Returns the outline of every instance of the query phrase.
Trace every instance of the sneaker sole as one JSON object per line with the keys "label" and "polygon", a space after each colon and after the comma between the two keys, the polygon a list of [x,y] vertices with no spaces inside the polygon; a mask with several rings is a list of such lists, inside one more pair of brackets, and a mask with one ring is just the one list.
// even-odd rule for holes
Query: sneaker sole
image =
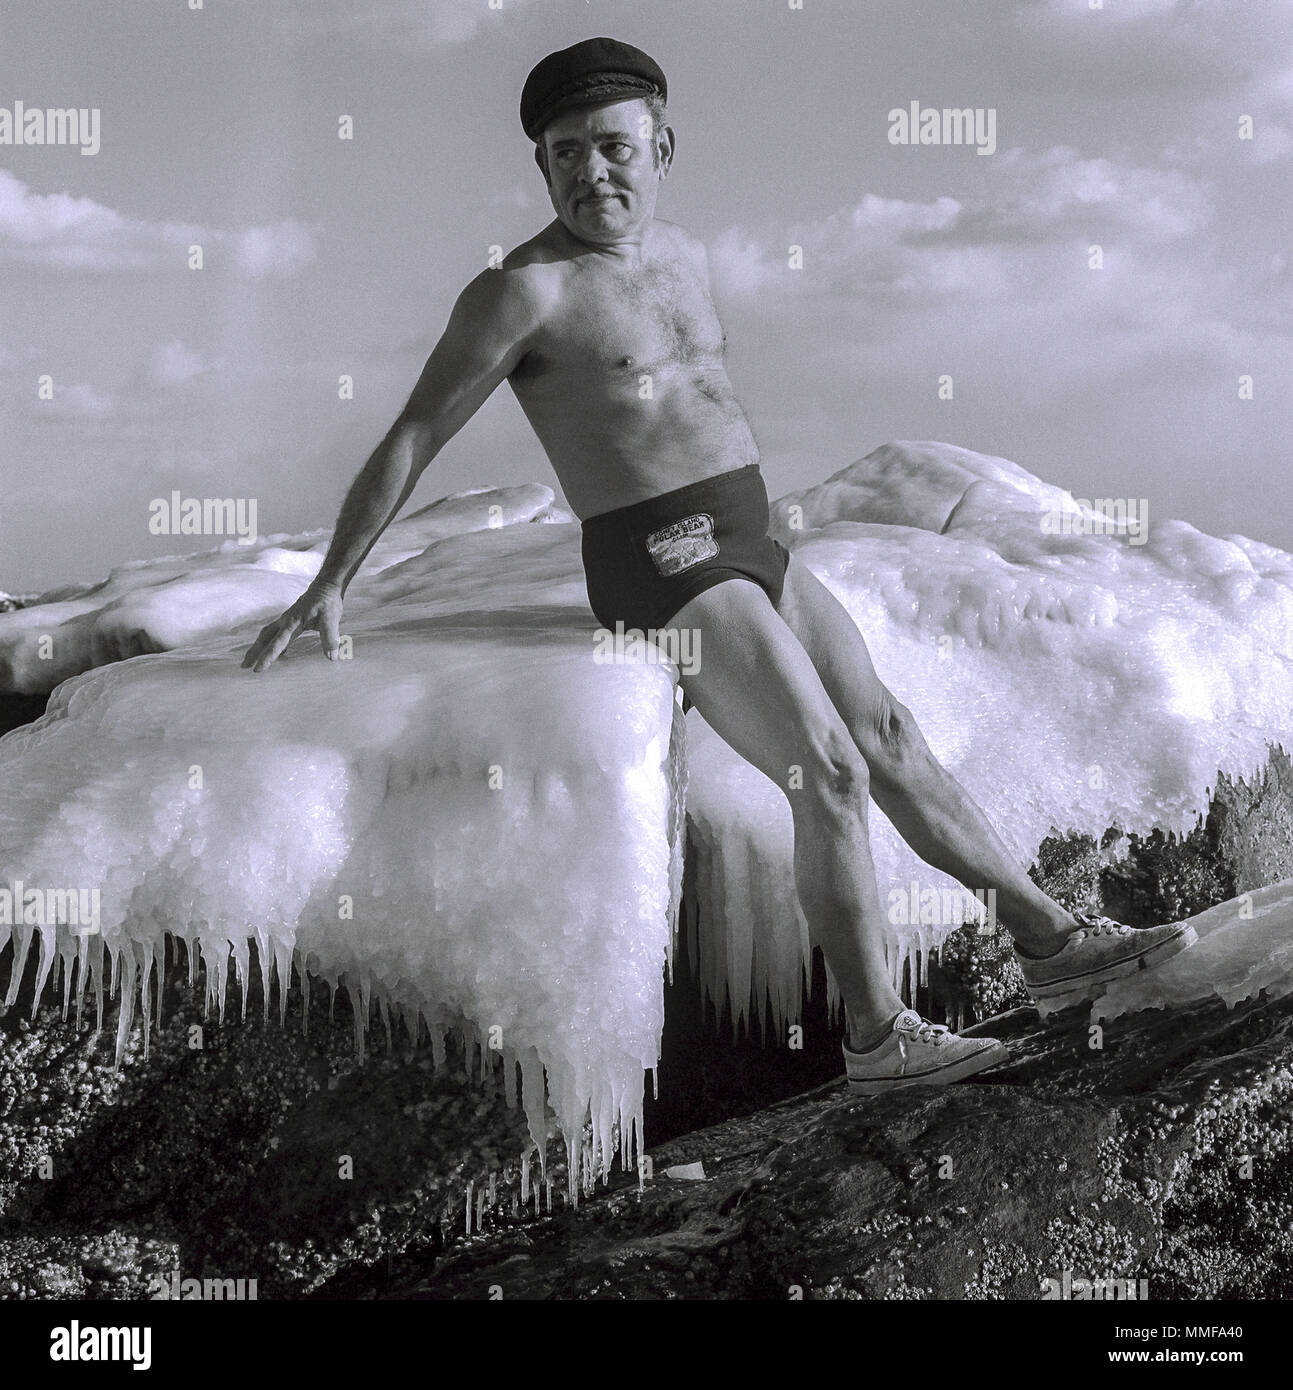
{"label": "sneaker sole", "polygon": [[848,1089],[859,1094],[880,1094],[912,1086],[950,1084],[1009,1059],[1009,1050],[999,1041],[955,1062],[921,1072],[889,1077],[848,1078]]}
{"label": "sneaker sole", "polygon": [[1197,941],[1197,934],[1193,927],[1184,924],[1181,931],[1164,939],[1144,952],[1088,973],[1038,984],[1025,982],[1032,999],[1050,1001],[1061,1000],[1077,1004],[1101,991],[1103,986],[1117,979],[1155,967],[1186,949]]}

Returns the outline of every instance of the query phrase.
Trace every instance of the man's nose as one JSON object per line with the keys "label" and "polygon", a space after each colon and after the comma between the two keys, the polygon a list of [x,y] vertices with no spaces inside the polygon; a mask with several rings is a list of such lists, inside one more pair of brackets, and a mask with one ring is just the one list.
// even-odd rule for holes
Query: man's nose
{"label": "man's nose", "polygon": [[576,172],[577,178],[582,182],[593,185],[601,181],[605,176],[608,165],[606,159],[597,151],[591,151],[580,164]]}

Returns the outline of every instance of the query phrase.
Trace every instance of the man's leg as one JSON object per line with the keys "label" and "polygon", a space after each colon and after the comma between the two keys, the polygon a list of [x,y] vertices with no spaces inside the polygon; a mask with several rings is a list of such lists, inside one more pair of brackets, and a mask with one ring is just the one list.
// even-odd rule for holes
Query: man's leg
{"label": "man's leg", "polygon": [[805,565],[791,558],[778,612],[808,655],[824,687],[866,761],[870,775],[870,794],[912,849],[931,865],[951,875],[971,890],[996,889],[998,918],[1023,950],[1041,956],[1057,950],[1077,924],[1067,911],[1042,892],[1013,858],[970,794],[934,757],[911,714],[879,680],[862,635],[842,605]]}
{"label": "man's leg", "polygon": [[710,726],[744,758],[762,771],[787,794],[794,823],[796,889],[814,942],[821,947],[845,1000],[851,1048],[870,1046],[904,1006],[891,985],[883,951],[884,923],[868,841],[868,772],[864,760],[805,651],[757,584],[734,578],[711,588],[687,603],[668,625],[700,633],[698,671],[682,676],[683,689]]}

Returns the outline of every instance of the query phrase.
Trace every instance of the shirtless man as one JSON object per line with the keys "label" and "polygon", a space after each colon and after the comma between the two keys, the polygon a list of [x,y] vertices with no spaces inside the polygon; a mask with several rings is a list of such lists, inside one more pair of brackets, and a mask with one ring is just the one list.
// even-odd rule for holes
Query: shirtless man
{"label": "shirtless man", "polygon": [[358,567],[438,452],[506,379],[544,447],[583,532],[582,552],[591,607],[605,627],[691,629],[699,669],[681,676],[684,693],[716,733],[784,790],[793,813],[797,896],[846,1002],[848,1034],[842,1048],[851,1085],[865,1092],[954,1081],[1003,1060],[1007,1050],[994,1038],[960,1037],[906,1009],[891,985],[883,951],[885,924],[868,843],[868,797],[873,798],[917,853],[970,888],[992,887],[1033,997],[1081,1002],[1113,978],[1154,964],[1190,944],[1194,933],[1180,922],[1138,931],[1085,913],[1076,918],[1037,888],[954,777],[935,760],[911,714],[877,678],[863,637],[832,593],[767,534],[769,517],[756,444],[724,368],[725,337],[710,293],[705,247],[682,229],[654,217],[658,189],[674,162],[675,134],[664,121],[665,77],[646,53],[611,39],[591,39],[543,59],[526,81],[520,112],[557,217],[548,226],[466,287],[407,404],[350,489],[321,569],[299,601],[261,631],[242,664],[264,672],[302,630],[317,630],[326,655],[336,658],[343,595]]}

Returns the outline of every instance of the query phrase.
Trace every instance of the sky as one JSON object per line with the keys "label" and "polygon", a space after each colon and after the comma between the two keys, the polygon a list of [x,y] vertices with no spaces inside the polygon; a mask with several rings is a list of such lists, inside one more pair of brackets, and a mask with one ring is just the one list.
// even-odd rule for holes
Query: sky
{"label": "sky", "polygon": [[[111,565],[214,543],[149,533],[153,498],[254,497],[262,535],[330,526],[347,486],[401,408],[465,283],[553,215],[516,112],[525,74],[548,51],[603,33],[643,47],[666,71],[678,155],[656,210],[707,243],[729,346],[729,374],[754,428],[771,497],[818,482],[889,440],[941,440],[1009,459],[1080,497],[1148,498],[1151,518],[1180,517],[1213,534],[1241,533],[1293,551],[1293,247],[1293,5],[1274,0],[802,0],[459,0],[0,0],[0,105],[98,110],[98,149],[0,143],[0,589],[21,594],[103,576]],[[463,487],[556,479],[505,385],[426,470],[410,507]],[[995,146],[891,143],[891,113],[912,106],[992,112]]]}

